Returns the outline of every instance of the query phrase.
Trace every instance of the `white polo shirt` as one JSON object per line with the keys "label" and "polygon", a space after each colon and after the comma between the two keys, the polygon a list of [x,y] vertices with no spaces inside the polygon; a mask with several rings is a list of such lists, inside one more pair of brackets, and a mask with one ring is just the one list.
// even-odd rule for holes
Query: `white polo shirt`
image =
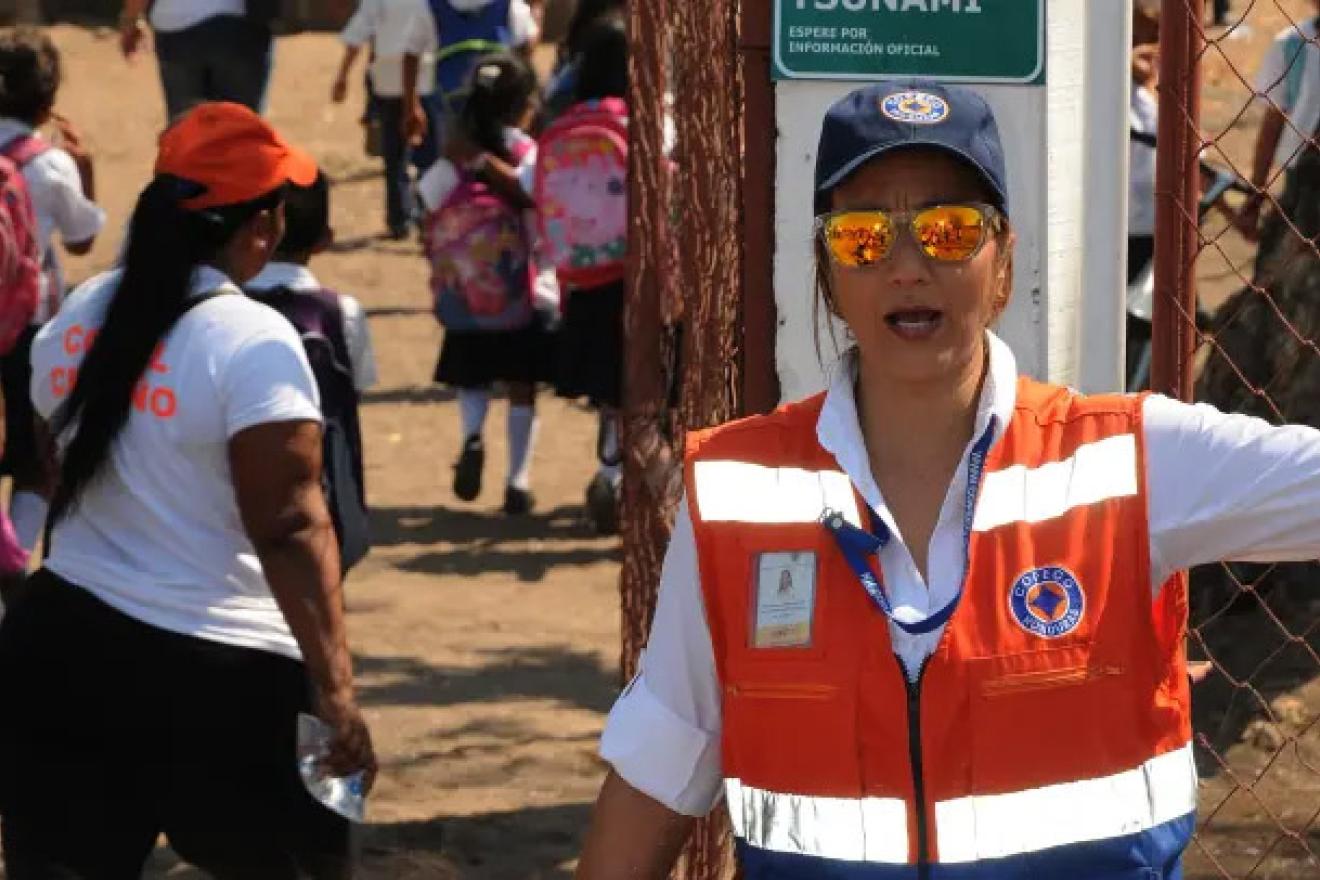
{"label": "white polo shirt", "polygon": [[[76,506],[55,527],[47,567],[118,610],[152,626],[208,640],[299,658],[299,649],[265,579],[260,562],[242,524],[229,464],[228,440],[245,429],[265,423],[321,420],[315,381],[297,333],[283,315],[242,295],[221,273],[203,267],[196,272],[192,292],[227,291],[194,307],[167,333],[138,390],[126,424],[104,466]],[[72,294],[59,314],[39,332],[33,346],[31,395],[38,414],[48,421],[71,391],[78,370],[118,286],[119,271],[92,278]]]}
{"label": "white polo shirt", "polygon": [[[1144,406],[1153,594],[1177,570],[1221,560],[1268,562],[1320,558],[1320,431],[1300,426],[1274,427],[1261,420],[1152,395]],[[656,614],[639,674],[614,704],[602,738],[600,753],[629,784],[680,814],[705,815],[718,801],[722,778],[720,762],[721,694],[705,612],[692,526],[685,501],[681,506],[663,567]],[[965,569],[964,494],[971,443],[945,498],[928,553],[929,582],[925,584],[872,476],[853,396],[856,362],[847,355],[835,373],[817,425],[818,439],[893,533],[893,540],[879,553],[885,586],[898,615],[916,622],[943,608],[959,591]],[[979,438],[994,417],[1005,427],[1015,406],[1017,365],[1009,348],[990,334],[990,369],[978,406],[975,436]],[[944,630],[914,637],[890,623],[895,652],[911,671],[933,653]]]}

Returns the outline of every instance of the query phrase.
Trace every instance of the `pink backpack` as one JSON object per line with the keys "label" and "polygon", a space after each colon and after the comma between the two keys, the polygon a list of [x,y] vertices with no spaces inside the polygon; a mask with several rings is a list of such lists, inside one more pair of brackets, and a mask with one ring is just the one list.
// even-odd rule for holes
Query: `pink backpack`
{"label": "pink backpack", "polygon": [[[517,329],[528,325],[533,315],[532,295],[534,270],[528,233],[522,210],[515,208],[476,177],[465,173],[456,188],[426,220],[425,244],[432,271],[431,280],[435,314],[446,329],[463,332],[487,332]],[[534,145],[530,139],[523,139],[512,149],[515,162],[523,160]]]}
{"label": "pink backpack", "polygon": [[31,322],[38,304],[41,271],[36,221],[28,188],[21,171],[22,166],[49,148],[42,140],[34,136],[19,136],[0,149],[0,354],[8,353]]}
{"label": "pink backpack", "polygon": [[578,289],[597,287],[624,278],[627,248],[628,114],[626,102],[615,97],[575,104],[543,133],[539,145],[534,190],[542,248],[563,283]]}

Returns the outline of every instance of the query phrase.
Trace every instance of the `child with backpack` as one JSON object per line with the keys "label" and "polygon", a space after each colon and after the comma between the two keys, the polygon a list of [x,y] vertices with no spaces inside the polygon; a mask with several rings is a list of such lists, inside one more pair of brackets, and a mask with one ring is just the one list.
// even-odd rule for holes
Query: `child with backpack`
{"label": "child with backpack", "polygon": [[[107,217],[95,201],[93,161],[73,124],[53,112],[62,76],[60,55],[46,33],[25,27],[0,34],[0,154],[20,168],[31,198],[41,272],[35,311],[11,350],[0,361],[0,385],[4,392],[7,438],[0,470],[14,479],[9,512],[20,544],[31,553],[43,531],[47,513],[48,488],[33,432],[34,416],[30,396],[30,353],[35,332],[58,312],[65,293],[65,283],[54,242],[57,233],[68,253],[82,256],[90,251]],[[53,121],[57,129],[58,145],[43,138],[37,130]]]}
{"label": "child with backpack", "polygon": [[425,244],[431,267],[435,311],[446,331],[434,379],[457,389],[463,441],[454,476],[454,494],[464,501],[474,500],[480,492],[485,455],[482,434],[494,383],[504,383],[509,397],[508,429],[509,469],[502,511],[513,516],[531,511],[530,470],[536,423],[534,406],[537,383],[552,379],[558,292],[552,273],[539,271],[529,191],[536,160],[536,142],[524,132],[535,111],[536,77],[527,63],[510,53],[482,57],[470,81],[469,94],[448,141],[444,156],[419,182],[419,195],[426,213]]}
{"label": "child with backpack", "polygon": [[323,483],[340,546],[342,567],[346,572],[366,555],[369,547],[362,439],[359,415],[360,395],[377,383],[377,370],[366,314],[356,298],[324,288],[309,268],[310,259],[331,247],[334,235],[330,222],[329,183],[322,170],[309,187],[289,186],[285,202],[285,234],[268,265],[243,287],[248,296],[284,314],[300,334],[317,383],[324,422],[323,445]]}
{"label": "child with backpack", "polygon": [[619,413],[622,403],[623,325],[627,232],[627,39],[623,23],[618,16],[604,16],[591,25],[584,37],[580,56],[574,61],[576,83],[572,103],[540,136],[534,192],[540,229],[547,256],[557,270],[564,298],[557,392],[567,398],[587,397],[600,413],[597,453],[599,466],[586,491],[587,512],[598,532],[609,535],[618,532],[621,465]]}
{"label": "child with backpack", "polygon": [[422,59],[418,52],[409,49],[404,56],[404,108],[411,108],[402,121],[406,142],[421,143],[427,125],[434,126],[437,143],[444,145],[447,139],[447,129],[461,114],[470,81],[478,60],[490,53],[513,50],[529,63],[540,32],[534,5],[539,7],[539,0],[428,0],[438,46],[435,58],[435,88],[429,100],[430,108],[424,108],[416,88],[416,78]]}

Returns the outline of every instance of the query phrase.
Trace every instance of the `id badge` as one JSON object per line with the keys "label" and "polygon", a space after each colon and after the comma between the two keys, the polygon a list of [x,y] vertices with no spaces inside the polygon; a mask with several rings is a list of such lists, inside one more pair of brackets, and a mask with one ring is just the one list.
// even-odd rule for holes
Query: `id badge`
{"label": "id badge", "polygon": [[812,645],[816,592],[816,554],[810,551],[763,552],[754,559],[753,612],[751,642],[753,648],[806,648]]}

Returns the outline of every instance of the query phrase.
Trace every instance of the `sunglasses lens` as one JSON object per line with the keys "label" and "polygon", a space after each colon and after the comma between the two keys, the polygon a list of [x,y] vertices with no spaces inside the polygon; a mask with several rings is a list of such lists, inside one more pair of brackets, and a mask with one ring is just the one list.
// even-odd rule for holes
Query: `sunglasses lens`
{"label": "sunglasses lens", "polygon": [[929,258],[940,261],[958,262],[967,260],[974,256],[982,244],[988,222],[982,210],[972,206],[943,206],[930,209],[919,213],[914,220],[914,228],[922,250]]}
{"label": "sunglasses lens", "polygon": [[833,215],[826,221],[824,230],[826,243],[833,258],[841,265],[852,267],[869,266],[883,260],[892,248],[894,237],[893,224],[887,216],[878,212],[856,212]]}

